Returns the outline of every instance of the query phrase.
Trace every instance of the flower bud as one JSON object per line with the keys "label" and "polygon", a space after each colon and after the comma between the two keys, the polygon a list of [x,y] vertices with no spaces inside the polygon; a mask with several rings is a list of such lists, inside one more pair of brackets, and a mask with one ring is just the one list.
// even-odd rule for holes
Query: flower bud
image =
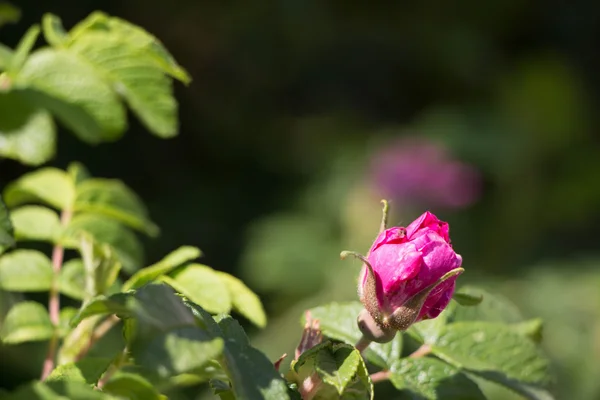
{"label": "flower bud", "polygon": [[464,271],[461,267],[462,257],[455,253],[450,243],[448,223],[438,220],[431,212],[426,212],[406,228],[398,227],[387,229],[379,234],[366,257],[359,281],[359,295],[366,309],[382,331],[397,330],[405,330],[416,322],[437,317],[447,306],[454,292],[456,276]]}

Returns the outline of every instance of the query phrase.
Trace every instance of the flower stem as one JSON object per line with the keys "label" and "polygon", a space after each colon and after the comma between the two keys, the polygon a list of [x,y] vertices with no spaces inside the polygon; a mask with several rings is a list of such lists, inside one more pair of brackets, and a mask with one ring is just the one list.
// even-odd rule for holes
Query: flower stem
{"label": "flower stem", "polygon": [[360,351],[359,352],[363,353],[366,348],[372,343],[372,341],[368,339],[363,335],[358,341],[355,346],[356,349]]}
{"label": "flower stem", "polygon": [[[49,294],[48,310],[50,320],[54,328],[53,336],[51,338],[48,347],[48,351],[42,369],[41,380],[45,380],[54,368],[54,361],[58,344],[58,332],[60,321],[60,296],[58,284],[59,275],[62,267],[64,254],[64,247],[60,244],[54,244],[52,255],[52,261],[53,279]],[[61,215],[61,225],[66,226],[70,221],[72,214],[71,210],[64,209]]]}

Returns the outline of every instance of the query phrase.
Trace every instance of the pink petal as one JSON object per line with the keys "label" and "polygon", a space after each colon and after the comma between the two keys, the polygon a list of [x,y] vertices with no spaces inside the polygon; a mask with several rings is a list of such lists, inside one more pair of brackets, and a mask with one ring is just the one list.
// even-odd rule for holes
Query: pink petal
{"label": "pink petal", "polygon": [[428,211],[427,211],[409,225],[406,229],[407,238],[411,240],[415,237],[420,233],[424,231],[431,230],[437,233],[447,242],[449,242],[449,227],[448,223],[439,220],[435,215]]}

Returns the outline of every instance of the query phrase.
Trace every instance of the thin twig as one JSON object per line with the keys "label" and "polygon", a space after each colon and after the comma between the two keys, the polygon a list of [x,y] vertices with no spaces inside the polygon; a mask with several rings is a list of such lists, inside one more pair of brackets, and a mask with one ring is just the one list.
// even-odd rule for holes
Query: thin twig
{"label": "thin twig", "polygon": [[410,358],[420,358],[425,356],[429,354],[432,350],[430,346],[426,344],[422,344],[418,349],[408,356]]}
{"label": "thin twig", "polygon": [[98,382],[96,386],[100,390],[110,379],[114,374],[116,372],[124,365],[127,360],[128,351],[126,347],[121,353],[109,367],[102,377]]}
{"label": "thin twig", "polygon": [[[54,329],[53,335],[50,340],[48,347],[48,351],[44,362],[41,376],[41,380],[45,380],[54,368],[55,357],[58,343],[58,332],[60,321],[60,296],[58,284],[59,276],[62,267],[64,254],[64,247],[60,244],[54,244],[52,255],[52,259],[53,281],[49,293],[49,298],[48,307],[49,317]],[[61,217],[61,225],[66,226],[70,220],[73,213],[69,210],[63,210]]]}
{"label": "thin twig", "polygon": [[82,359],[89,351],[93,345],[107,333],[113,327],[119,322],[119,318],[113,314],[100,323],[94,330],[86,346],[82,348],[80,352],[75,356],[75,361]]}
{"label": "thin twig", "polygon": [[372,374],[370,376],[372,383],[377,383],[385,380],[389,380],[391,375],[391,371],[387,370],[383,370]]}

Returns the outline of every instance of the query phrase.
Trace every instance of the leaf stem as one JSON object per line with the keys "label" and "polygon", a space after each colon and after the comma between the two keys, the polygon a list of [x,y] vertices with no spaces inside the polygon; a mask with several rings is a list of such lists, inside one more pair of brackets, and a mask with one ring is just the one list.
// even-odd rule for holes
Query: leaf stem
{"label": "leaf stem", "polygon": [[[60,322],[60,296],[58,284],[60,271],[62,267],[64,255],[64,247],[60,244],[55,244],[52,253],[52,259],[53,281],[49,293],[48,311],[50,320],[54,328],[54,333],[50,340],[48,347],[48,351],[42,369],[41,380],[45,380],[54,368],[55,359],[58,342],[58,330]],[[67,225],[71,219],[72,213],[70,210],[66,209],[61,212],[61,224],[63,227]]]}

